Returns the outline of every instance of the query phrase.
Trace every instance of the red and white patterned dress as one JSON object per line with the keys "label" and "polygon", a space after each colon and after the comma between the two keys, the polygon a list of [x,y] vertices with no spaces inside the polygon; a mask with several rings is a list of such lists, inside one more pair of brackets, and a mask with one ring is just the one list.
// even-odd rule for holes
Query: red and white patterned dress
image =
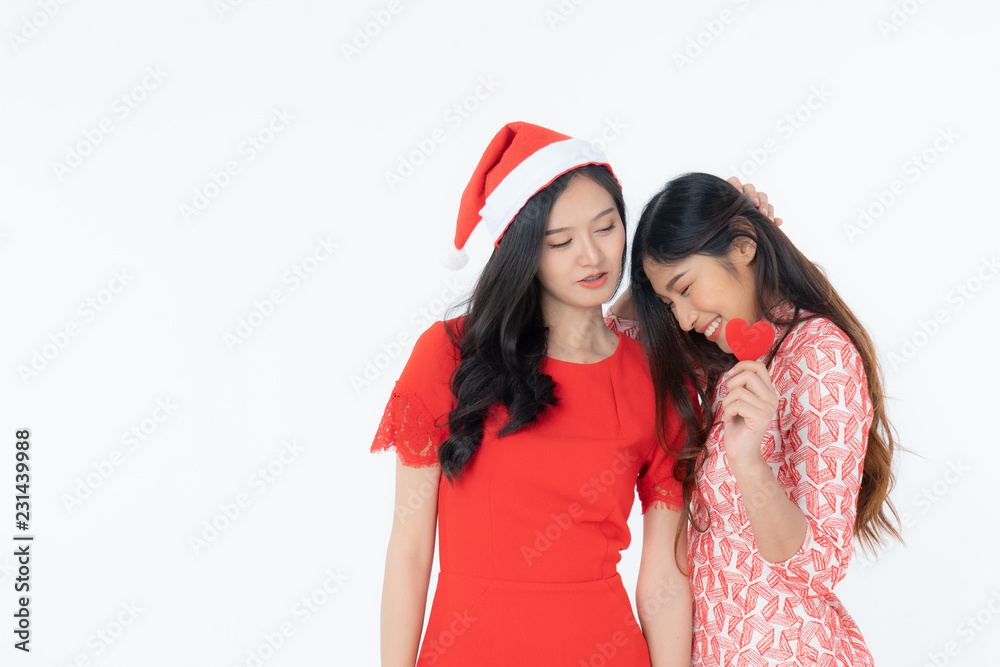
{"label": "red and white patterned dress", "polygon": [[[712,399],[714,425],[707,440],[707,455],[695,482],[704,502],[693,504],[692,513],[699,526],[710,525],[704,534],[689,527],[688,563],[694,601],[693,666],[869,666],[874,663],[859,629],[831,589],[845,576],[853,550],[852,535],[868,433],[874,415],[861,356],[843,331],[826,318],[817,317],[795,325],[776,354],[769,375],[779,398],[778,409],[762,442],[762,454],[789,498],[799,506],[808,521],[803,547],[784,563],[769,563],[760,556],[735,478],[725,458],[721,402],[727,394],[728,371],[720,380]],[[612,329],[637,337],[636,323],[609,312],[606,322]],[[771,312],[783,317],[791,316],[793,307],[784,301]],[[777,341],[786,327],[775,327]]]}

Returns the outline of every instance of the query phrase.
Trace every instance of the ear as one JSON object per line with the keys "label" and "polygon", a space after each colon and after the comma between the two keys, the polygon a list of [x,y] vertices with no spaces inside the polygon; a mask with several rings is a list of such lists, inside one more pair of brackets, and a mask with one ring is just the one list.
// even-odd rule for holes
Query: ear
{"label": "ear", "polygon": [[738,237],[732,244],[729,253],[730,260],[735,264],[749,264],[755,256],[756,244],[752,239],[745,237]]}

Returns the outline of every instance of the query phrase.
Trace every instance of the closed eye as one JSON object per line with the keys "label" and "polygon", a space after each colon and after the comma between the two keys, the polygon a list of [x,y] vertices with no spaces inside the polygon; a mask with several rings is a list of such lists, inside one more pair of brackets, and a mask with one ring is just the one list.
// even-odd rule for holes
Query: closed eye
{"label": "closed eye", "polygon": [[[597,233],[607,234],[614,230],[617,225],[614,223],[605,228],[597,230]],[[549,248],[562,248],[568,246],[572,240],[571,239],[559,244],[549,244]]]}

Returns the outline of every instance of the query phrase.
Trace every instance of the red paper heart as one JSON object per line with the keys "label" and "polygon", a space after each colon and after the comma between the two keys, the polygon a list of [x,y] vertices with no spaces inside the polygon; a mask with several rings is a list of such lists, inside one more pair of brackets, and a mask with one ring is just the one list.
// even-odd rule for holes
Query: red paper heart
{"label": "red paper heart", "polygon": [[775,335],[774,329],[765,321],[760,321],[751,326],[743,319],[737,318],[729,321],[725,329],[726,340],[733,353],[741,360],[756,360],[765,353],[769,351],[774,341]]}

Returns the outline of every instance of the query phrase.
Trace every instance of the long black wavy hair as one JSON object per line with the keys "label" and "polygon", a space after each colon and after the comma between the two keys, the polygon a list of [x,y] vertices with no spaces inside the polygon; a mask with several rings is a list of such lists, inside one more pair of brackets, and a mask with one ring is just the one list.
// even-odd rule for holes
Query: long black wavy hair
{"label": "long black wavy hair", "polygon": [[[726,255],[739,238],[755,243],[756,250],[750,265],[754,274],[755,310],[774,325],[788,327],[782,338],[774,343],[765,361],[768,367],[794,324],[816,317],[828,318],[848,336],[860,354],[873,407],[873,420],[869,432],[853,532],[870,551],[889,538],[902,539],[897,528],[899,517],[889,497],[895,478],[892,466],[894,452],[904,449],[897,443],[885,409],[883,376],[873,343],[862,324],[844,302],[821,269],[805,257],[778,227],[755,208],[749,198],[721,178],[703,173],[688,173],[672,180],[646,204],[637,226],[631,257],[631,281],[633,298],[654,383],[658,416],[674,405],[687,425],[688,438],[674,474],[683,482],[685,514],[690,518],[689,503],[694,491],[697,462],[706,449],[705,439],[712,425],[711,397],[722,374],[736,363],[736,358],[699,334],[682,330],[671,309],[658,298],[643,268],[646,260],[668,265],[697,254],[713,257],[734,275],[736,270]],[[701,421],[693,398],[685,388],[685,381],[698,385],[691,361],[698,363],[707,376],[707,386],[697,387],[704,409]],[[795,307],[791,318],[779,318],[768,313],[775,305],[786,300]]]}
{"label": "long black wavy hair", "polygon": [[[549,215],[555,201],[575,177],[590,178],[611,195],[624,227],[625,207],[620,186],[608,168],[591,163],[566,172],[532,197],[512,221],[482,272],[468,300],[458,305],[465,308],[465,315],[448,328],[449,336],[459,352],[460,360],[451,378],[451,388],[456,404],[447,417],[450,433],[439,448],[438,455],[443,474],[452,483],[482,444],[484,423],[494,406],[504,405],[508,412],[508,422],[498,431],[498,437],[509,435],[534,422],[545,409],[556,404],[554,380],[539,370],[546,354],[547,334],[541,307],[542,288],[536,276]],[[628,246],[622,252],[623,270]]]}

